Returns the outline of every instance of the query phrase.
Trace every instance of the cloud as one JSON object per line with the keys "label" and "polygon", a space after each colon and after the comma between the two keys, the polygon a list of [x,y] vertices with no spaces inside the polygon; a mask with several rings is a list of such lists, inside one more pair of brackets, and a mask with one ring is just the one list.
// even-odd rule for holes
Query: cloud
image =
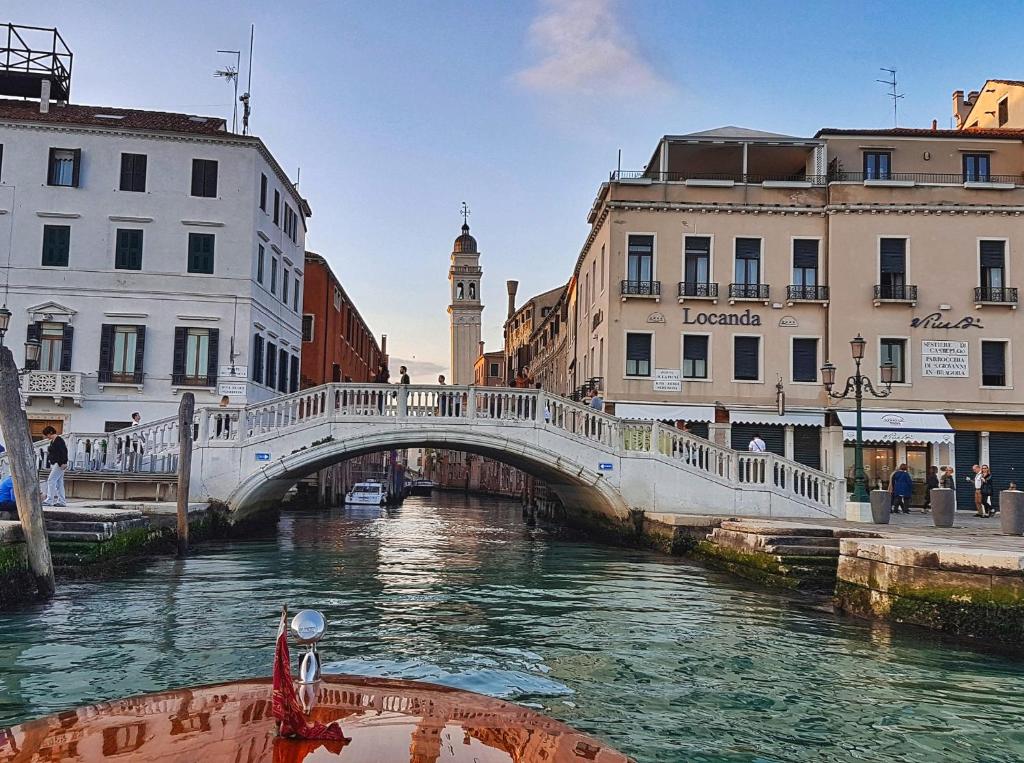
{"label": "cloud", "polygon": [[645,93],[666,88],[667,84],[653,69],[638,50],[635,42],[619,23],[615,11],[615,0],[544,0],[542,13],[531,23],[528,35],[530,46],[543,56],[537,63],[515,74],[514,79],[525,88],[541,93],[558,95],[607,93],[624,95]]}
{"label": "cloud", "polygon": [[407,368],[413,383],[428,384],[435,383],[438,375],[447,372],[447,366],[435,362],[405,359],[394,356],[389,356],[389,368],[391,372],[391,382],[398,382],[398,368],[404,364]]}

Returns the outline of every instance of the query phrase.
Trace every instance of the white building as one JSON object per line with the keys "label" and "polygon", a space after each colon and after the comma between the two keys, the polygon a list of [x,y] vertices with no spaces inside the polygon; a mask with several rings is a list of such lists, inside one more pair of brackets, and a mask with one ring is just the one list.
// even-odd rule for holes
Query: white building
{"label": "white building", "polygon": [[260,138],[227,133],[223,119],[169,113],[0,99],[0,291],[12,315],[7,341],[21,362],[23,340],[35,337],[43,343],[39,366],[22,380],[23,395],[34,434],[50,423],[63,431],[96,432],[124,426],[138,410],[144,421],[175,414],[182,391],[195,392],[197,404],[213,404],[228,394],[231,404],[259,400],[296,388],[299,381],[305,222],[311,211]]}
{"label": "white building", "polygon": [[450,316],[451,384],[460,385],[470,385],[474,383],[474,366],[480,351],[481,327],[483,306],[481,302],[480,288],[482,276],[482,269],[479,264],[480,255],[475,238],[470,235],[468,223],[463,223],[462,232],[455,240],[450,260],[449,274],[451,301],[448,310]]}

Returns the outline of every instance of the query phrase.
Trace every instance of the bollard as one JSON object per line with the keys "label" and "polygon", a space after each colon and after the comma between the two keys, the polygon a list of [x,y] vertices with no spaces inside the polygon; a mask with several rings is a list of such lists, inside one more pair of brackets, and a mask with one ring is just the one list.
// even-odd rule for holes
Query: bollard
{"label": "bollard", "polygon": [[1005,490],[1000,493],[999,504],[1001,533],[1005,535],[1024,535],[1024,492],[1017,490]]}
{"label": "bollard", "polygon": [[871,511],[873,524],[889,524],[891,515],[891,506],[892,502],[891,495],[887,490],[876,489],[871,491],[870,496]]}
{"label": "bollard", "polygon": [[956,506],[955,499],[955,491],[951,488],[933,488],[931,491],[931,507],[934,526],[946,528],[953,526],[954,522]]}

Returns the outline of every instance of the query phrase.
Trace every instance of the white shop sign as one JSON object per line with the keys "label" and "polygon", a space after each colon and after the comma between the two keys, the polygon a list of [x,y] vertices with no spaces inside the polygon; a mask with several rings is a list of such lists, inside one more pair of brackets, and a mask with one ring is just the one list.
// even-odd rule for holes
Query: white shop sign
{"label": "white shop sign", "polygon": [[969,377],[969,345],[968,341],[922,340],[921,345],[922,369],[922,375],[926,377]]}
{"label": "white shop sign", "polygon": [[244,382],[222,382],[218,384],[218,394],[222,396],[227,396],[230,398],[245,398],[247,394],[247,384]]}
{"label": "white shop sign", "polygon": [[653,381],[653,391],[681,391],[681,371],[678,369],[655,369],[655,373]]}

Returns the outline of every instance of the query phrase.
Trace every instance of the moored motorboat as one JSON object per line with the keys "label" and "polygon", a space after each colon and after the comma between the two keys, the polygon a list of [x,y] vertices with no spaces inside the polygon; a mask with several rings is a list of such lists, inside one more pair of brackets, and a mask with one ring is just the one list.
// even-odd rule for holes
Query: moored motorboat
{"label": "moored motorboat", "polygon": [[387,491],[385,487],[382,483],[374,481],[356,483],[351,490],[345,496],[345,503],[353,505],[384,505],[387,501]]}

